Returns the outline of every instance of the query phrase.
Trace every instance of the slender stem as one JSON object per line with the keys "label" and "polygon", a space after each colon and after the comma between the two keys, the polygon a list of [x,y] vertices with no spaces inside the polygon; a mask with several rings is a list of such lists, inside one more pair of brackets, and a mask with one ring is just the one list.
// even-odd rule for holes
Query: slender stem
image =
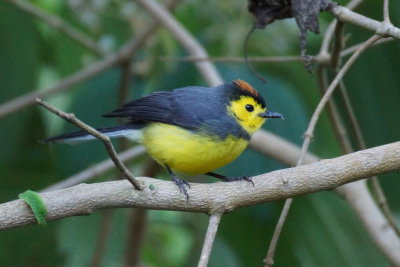
{"label": "slender stem", "polygon": [[[243,57],[206,57],[192,56],[188,56],[186,57],[159,57],[160,60],[165,61],[169,61],[192,62],[197,62],[206,61],[214,62],[237,63],[245,63],[245,61]],[[248,57],[248,61],[251,62],[268,62],[272,63],[289,62],[294,62],[298,61],[300,62],[302,60],[300,56],[275,56],[271,57]],[[314,57],[313,60],[317,60]]]}
{"label": "slender stem", "polygon": [[[333,37],[337,22],[337,20],[333,20],[330,24],[325,32],[323,40],[321,45],[320,52],[317,54],[321,57],[329,57],[329,51],[328,53],[329,47],[329,46]],[[346,7],[350,10],[354,9],[364,0],[353,0],[347,4]]]}
{"label": "slender stem", "polygon": [[[338,139],[340,146],[342,149],[343,153],[347,154],[352,152],[352,147],[350,139],[347,133],[343,122],[341,119],[339,111],[335,102],[333,98],[330,98],[327,104],[328,113],[331,123],[332,121],[332,126],[337,139]],[[325,66],[320,65],[317,69],[318,86],[322,94],[324,94],[328,85],[327,70]]]}
{"label": "slender stem", "polygon": [[[360,149],[366,149],[365,142],[361,130],[361,128],[358,122],[351,104],[350,99],[347,93],[343,80],[341,80],[339,84],[339,92],[344,104],[345,110],[350,121],[351,126],[355,135],[359,150]],[[378,203],[387,219],[389,223],[396,233],[396,234],[400,236],[400,230],[395,221],[391,212],[385,196],[377,176],[371,178],[372,183],[372,187],[378,199]],[[342,27],[338,28],[338,26],[336,30],[336,35],[334,48],[332,54],[332,67],[335,73],[339,66],[339,51],[341,50],[342,40]],[[388,4],[386,0],[384,0],[384,6],[385,22],[390,23],[388,15]],[[342,146],[347,154],[353,151],[350,144],[343,143]],[[334,125],[338,123],[333,121]]]}
{"label": "slender stem", "polygon": [[341,57],[340,58],[340,53],[344,44],[343,43],[343,39],[344,23],[339,21],[336,23],[335,32],[335,37],[332,50],[331,57],[331,63],[332,69],[337,70],[337,69],[340,65],[340,61]]}
{"label": "slender stem", "polygon": [[214,243],[216,234],[218,229],[218,226],[220,222],[222,217],[222,213],[213,213],[210,218],[208,227],[204,242],[203,241],[203,246],[200,258],[198,263],[198,267],[205,267],[208,265],[209,259],[211,252],[212,247]]}
{"label": "slender stem", "polygon": [[[162,61],[177,61],[184,62],[207,61],[213,62],[232,63],[245,63],[243,57],[234,57],[236,56],[228,57],[200,57],[196,56],[176,57],[168,57],[162,56],[158,58]],[[274,56],[268,57],[256,56],[251,57],[247,57],[249,62],[266,62],[271,63],[294,62],[301,62],[301,56]],[[363,45],[364,41],[363,43],[357,44],[345,49],[340,52],[340,58],[345,57],[354,53],[359,47]],[[326,56],[316,55],[310,57],[313,62],[321,63],[328,62],[331,56],[328,52]],[[388,38],[380,39],[371,46],[374,46],[386,43],[395,40],[394,38],[390,37]]]}
{"label": "slender stem", "polygon": [[285,222],[292,203],[294,198],[290,198],[285,200],[284,206],[282,210],[272,238],[270,243],[268,252],[266,257],[263,261],[265,267],[273,266],[274,262],[274,257],[276,248],[283,226]]}
{"label": "slender stem", "polygon": [[361,54],[366,49],[375,42],[381,38],[379,35],[374,35],[366,41],[363,46],[360,47],[349,59],[344,65],[338,73],[328,88],[326,92],[319,103],[312,116],[309,124],[304,136],[305,138],[302,147],[301,154],[299,160],[298,165],[301,165],[304,156],[307,151],[312,138],[315,127],[318,120],[322,111],[333,92],[336,87],[345,74],[355,61]]}
{"label": "slender stem", "polygon": [[[361,43],[352,46],[341,51],[340,56],[343,57],[347,56],[354,53],[359,47],[363,45],[363,43]],[[375,42],[371,47],[381,44],[382,44],[395,40],[394,38],[391,37],[387,38],[381,39]]]}
{"label": "slender stem", "polygon": [[[303,160],[308,150],[309,145],[313,136],[315,126],[324,107],[330,98],[334,90],[337,86],[339,82],[361,53],[376,41],[382,38],[378,35],[374,35],[365,42],[363,46],[358,49],[349,59],[339,72],[328,88],[326,92],[322,98],[312,116],[309,124],[307,130],[304,135],[305,138],[302,146],[299,158],[297,162],[296,166],[299,166],[303,164]],[[292,203],[292,199],[287,199],[285,202],[285,212],[283,211],[275,229],[273,240],[278,240],[280,236],[281,230],[285,221],[290,208]],[[274,253],[277,245],[277,241],[271,242],[267,254],[267,256],[264,263],[268,265],[273,263]],[[288,183],[289,181],[283,180],[284,183]]]}
{"label": "slender stem", "polygon": [[377,198],[377,202],[382,211],[390,225],[393,229],[399,238],[400,236],[400,230],[397,224],[392,212],[389,207],[387,200],[380,184],[378,178],[375,176],[371,178],[372,183],[372,187]]}
{"label": "slender stem", "polygon": [[[357,141],[358,148],[362,150],[367,148],[361,129],[354,111],[349,97],[345,86],[342,80],[339,85],[339,91],[344,103],[346,113],[349,118],[351,127],[355,135],[356,143]],[[374,176],[375,177],[371,177],[372,184],[372,188],[377,198],[378,205],[379,205],[383,212],[390,225],[394,230],[400,238],[400,230],[396,223],[396,222],[390,209],[386,198],[384,192],[381,187],[379,181],[378,177]]]}
{"label": "slender stem", "polygon": [[75,117],[75,115],[70,113],[66,113],[58,109],[44,101],[40,99],[37,99],[36,102],[48,110],[66,120],[74,124],[103,142],[109,155],[111,159],[115,165],[125,177],[137,190],[142,190],[144,186],[140,184],[138,180],[135,179],[128,169],[119,158],[115,150],[109,137],[105,136],[95,129],[84,123]]}
{"label": "slender stem", "polygon": [[383,0],[383,12],[384,22],[390,24],[391,24],[389,10],[389,0]]}

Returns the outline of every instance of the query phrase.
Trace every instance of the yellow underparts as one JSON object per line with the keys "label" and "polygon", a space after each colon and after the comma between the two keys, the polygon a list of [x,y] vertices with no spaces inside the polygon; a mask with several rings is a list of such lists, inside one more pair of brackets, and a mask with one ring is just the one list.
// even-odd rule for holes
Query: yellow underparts
{"label": "yellow underparts", "polygon": [[229,163],[235,159],[241,154],[248,144],[247,140],[230,136],[223,140],[215,136],[210,137],[203,134],[197,134],[185,129],[176,126],[160,123],[153,123],[142,130],[142,144],[146,147],[149,154],[161,165],[168,165],[174,171],[180,172],[191,175],[202,174],[212,171]]}

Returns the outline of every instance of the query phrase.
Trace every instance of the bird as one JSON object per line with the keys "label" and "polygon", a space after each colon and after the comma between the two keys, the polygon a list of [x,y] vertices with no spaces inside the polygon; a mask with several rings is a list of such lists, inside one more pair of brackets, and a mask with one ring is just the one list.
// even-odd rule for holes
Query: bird
{"label": "bird", "polygon": [[[245,150],[253,133],[260,129],[267,118],[284,118],[281,114],[267,109],[265,101],[261,94],[248,83],[240,79],[213,87],[190,86],[167,91],[157,91],[141,98],[127,103],[121,107],[103,116],[110,118],[123,118],[124,123],[116,126],[98,128],[97,130],[111,138],[116,137],[124,137],[143,144],[150,156],[166,170],[181,192],[189,199],[189,195],[186,188],[190,189],[190,184],[178,177],[177,172],[189,175],[196,175],[203,174],[217,178],[227,182],[245,180],[254,184],[250,176],[230,177],[218,174],[213,171],[233,161]],[[88,140],[97,139],[84,131],[76,131],[45,139],[45,143],[74,143]]]}

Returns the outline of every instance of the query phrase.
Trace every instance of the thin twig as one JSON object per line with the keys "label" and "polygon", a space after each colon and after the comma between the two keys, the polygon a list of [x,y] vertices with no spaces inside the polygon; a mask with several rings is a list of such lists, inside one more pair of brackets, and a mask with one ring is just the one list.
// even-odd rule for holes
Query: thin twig
{"label": "thin twig", "polygon": [[[327,104],[327,108],[329,117],[332,124],[333,129],[337,139],[338,140],[343,153],[347,154],[352,152],[352,148],[351,141],[347,133],[346,129],[342,120],[340,116],[339,110],[333,98],[330,98]],[[328,83],[327,72],[326,66],[319,65],[317,69],[317,78],[318,86],[320,90],[322,95],[326,92],[326,88],[328,87]]]}
{"label": "thin twig", "polygon": [[268,252],[266,257],[263,261],[265,267],[272,266],[274,263],[274,256],[277,244],[284,224],[288,215],[291,205],[293,201],[293,197],[285,200],[284,206],[282,210],[278,221],[272,238],[270,243]]}
{"label": "thin twig", "polygon": [[[328,50],[329,52],[329,46],[333,37],[335,28],[336,28],[337,20],[333,20],[325,31],[324,36],[318,56],[322,59],[322,58],[326,59],[326,62],[330,57]],[[352,10],[356,8],[363,0],[353,0],[347,4],[346,7],[350,10]]]}
{"label": "thin twig", "polygon": [[213,213],[210,218],[205,238],[202,249],[200,258],[198,263],[198,267],[205,267],[208,265],[209,259],[215,238],[218,228],[218,226],[220,222],[222,217],[222,213]]}
{"label": "thin twig", "polygon": [[[351,127],[355,135],[355,138],[359,149],[362,150],[367,148],[361,129],[354,111],[349,97],[345,86],[343,80],[339,84],[339,91],[344,103],[345,111],[349,119]],[[377,198],[378,205],[379,205],[383,212],[390,225],[394,230],[400,238],[400,230],[394,218],[393,214],[390,210],[388,202],[379,182],[378,177],[374,176],[375,177],[371,177],[372,184],[372,188]]]}
{"label": "thin twig", "polygon": [[[39,192],[48,192],[62,189],[66,188],[71,187],[80,183],[86,182],[112,169],[115,165],[111,159],[107,159],[90,167],[61,181],[46,188],[45,188]],[[136,146],[136,147],[129,149],[118,154],[118,157],[122,162],[126,162],[136,157],[145,153],[145,148],[142,146]]]}
{"label": "thin twig", "polygon": [[[169,61],[192,62],[196,62],[207,61],[213,62],[236,63],[245,63],[245,61],[243,57],[204,57],[192,56],[188,56],[186,57],[159,57],[160,60],[165,61]],[[251,62],[268,62],[272,63],[291,62],[301,61],[303,59],[299,56],[275,56],[271,57],[248,57],[248,61]],[[312,59],[315,60],[315,58]]]}
{"label": "thin twig", "polygon": [[[173,61],[186,62],[205,61],[226,63],[245,63],[243,57],[234,57],[236,56],[228,57],[200,57],[196,56],[178,57],[170,57],[160,56],[158,60],[165,61]],[[274,56],[268,57],[254,56],[252,57],[248,57],[248,62],[257,62],[261,63],[266,62],[271,63],[294,62],[300,62],[302,59],[298,56]],[[354,53],[359,47],[363,45],[364,41],[363,43],[357,44],[342,50],[340,53],[340,58],[345,57]],[[313,62],[320,63],[328,62],[331,56],[328,52],[326,56],[316,55],[310,57]],[[374,43],[371,47],[389,42],[395,40],[394,38],[390,37],[388,38],[381,39]]]}
{"label": "thin twig", "polygon": [[[362,42],[362,43],[354,45],[341,51],[340,56],[343,57],[347,56],[354,53],[358,48],[362,46],[364,42]],[[395,40],[394,38],[390,37],[388,38],[381,39],[375,42],[371,47],[373,47],[377,45],[382,44]]]}
{"label": "thin twig", "polygon": [[400,237],[400,230],[398,225],[397,224],[392,212],[389,207],[388,202],[385,195],[379,182],[378,177],[375,176],[371,178],[372,183],[372,187],[377,198],[377,202],[382,211],[390,225],[399,237]]}
{"label": "thin twig", "polygon": [[71,113],[66,113],[58,109],[44,101],[40,99],[36,99],[37,103],[53,113],[70,122],[74,124],[103,142],[110,157],[115,165],[130,183],[138,190],[142,190],[143,186],[135,179],[123,162],[119,159],[117,154],[115,150],[109,137],[104,135],[92,127],[84,123],[75,117],[75,115]]}
{"label": "thin twig", "polygon": [[[366,147],[359,123],[358,122],[351,104],[350,100],[345,87],[342,79],[339,84],[339,92],[344,104],[345,110],[350,121],[351,126],[355,135],[359,150],[360,149],[366,149]],[[378,177],[371,177],[372,187],[378,200],[378,203],[392,228],[393,228],[397,235],[400,236],[400,230],[396,223],[394,218],[391,212],[387,201],[379,182]],[[339,51],[341,50],[342,42],[342,31],[343,27],[338,23],[336,28],[335,35],[336,37],[331,59],[332,67],[335,73],[336,73],[339,67]],[[344,149],[345,153],[349,153],[354,152],[349,142],[342,143],[342,149]],[[387,15],[385,11],[388,7],[388,2],[384,6],[384,14]],[[330,108],[328,108],[330,114],[337,113]],[[334,125],[338,125],[340,122],[332,120]],[[389,18],[385,16],[385,21],[390,23]],[[328,107],[332,106],[329,103],[333,100],[331,98],[328,102]],[[339,140],[343,140],[341,137]],[[348,138],[344,139],[348,141]]]}
{"label": "thin twig", "polygon": [[341,60],[340,53],[341,51],[343,46],[344,46],[343,42],[345,41],[343,39],[344,23],[339,21],[336,23],[335,32],[335,37],[331,54],[330,63],[331,63],[332,69],[337,70],[337,69],[340,65],[340,58]]}
{"label": "thin twig", "polygon": [[[335,189],[335,192],[346,199],[348,203],[353,209],[375,243],[384,255],[393,262],[397,262],[398,249],[394,249],[393,244],[400,243],[399,237],[396,233],[396,228],[392,227],[387,227],[390,223],[384,213],[378,207],[370,193],[365,180],[358,182],[344,185]],[[280,137],[262,130],[254,134],[250,144],[252,148],[260,152],[267,157],[272,157],[283,164],[290,166],[295,165],[300,153],[300,148],[285,141]],[[302,163],[307,164],[321,160],[312,153],[308,152]]]}
{"label": "thin twig", "polygon": [[328,88],[326,92],[320,101],[311,118],[310,122],[306,131],[304,135],[305,138],[302,147],[302,152],[299,161],[298,165],[301,165],[304,156],[308,149],[310,143],[312,139],[315,126],[324,107],[327,102],[331,96],[334,90],[338,84],[345,74],[355,61],[361,54],[366,49],[373,43],[381,38],[379,35],[374,35],[366,41],[363,46],[360,47],[349,59],[343,66],[334,79]]}
{"label": "thin twig", "polygon": [[[366,41],[364,45],[357,50],[349,59],[339,72],[328,88],[326,92],[322,98],[312,116],[309,124],[307,130],[304,135],[305,138],[302,146],[300,156],[296,165],[299,166],[303,164],[303,159],[305,156],[312,138],[316,123],[317,122],[322,111],[337,85],[347,71],[355,61],[362,52],[376,41],[382,38],[378,35],[375,35]],[[280,236],[280,230],[282,226],[280,224],[285,222],[287,214],[290,208],[292,201],[290,198],[285,201],[285,209],[286,216],[281,216],[275,229],[272,240],[278,240]],[[265,262],[269,263],[273,262],[275,248],[278,242],[272,243],[271,241]],[[283,181],[285,185],[289,182],[286,177]]]}
{"label": "thin twig", "polygon": [[389,0],[383,0],[383,12],[384,22],[390,24],[391,24],[389,10]]}
{"label": "thin twig", "polygon": [[327,59],[324,61],[328,61],[329,57],[330,59],[329,50],[329,46],[333,37],[335,28],[336,28],[337,22],[337,20],[333,20],[335,21],[332,21],[325,32],[324,37],[322,41],[321,47],[319,53],[318,52],[318,57]]}
{"label": "thin twig", "polygon": [[22,10],[28,14],[33,16],[41,20],[49,26],[62,33],[77,43],[90,50],[100,56],[104,56],[105,52],[98,46],[96,42],[89,38],[85,35],[79,32],[72,26],[58,17],[47,13],[31,4],[27,1],[17,0],[6,0],[6,1]]}

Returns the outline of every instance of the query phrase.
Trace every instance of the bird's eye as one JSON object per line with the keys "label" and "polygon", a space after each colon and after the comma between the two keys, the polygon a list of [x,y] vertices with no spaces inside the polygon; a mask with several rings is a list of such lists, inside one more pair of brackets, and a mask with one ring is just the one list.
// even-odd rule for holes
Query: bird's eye
{"label": "bird's eye", "polygon": [[249,112],[253,112],[254,110],[254,106],[250,104],[246,104],[248,105],[245,105],[246,110]]}

